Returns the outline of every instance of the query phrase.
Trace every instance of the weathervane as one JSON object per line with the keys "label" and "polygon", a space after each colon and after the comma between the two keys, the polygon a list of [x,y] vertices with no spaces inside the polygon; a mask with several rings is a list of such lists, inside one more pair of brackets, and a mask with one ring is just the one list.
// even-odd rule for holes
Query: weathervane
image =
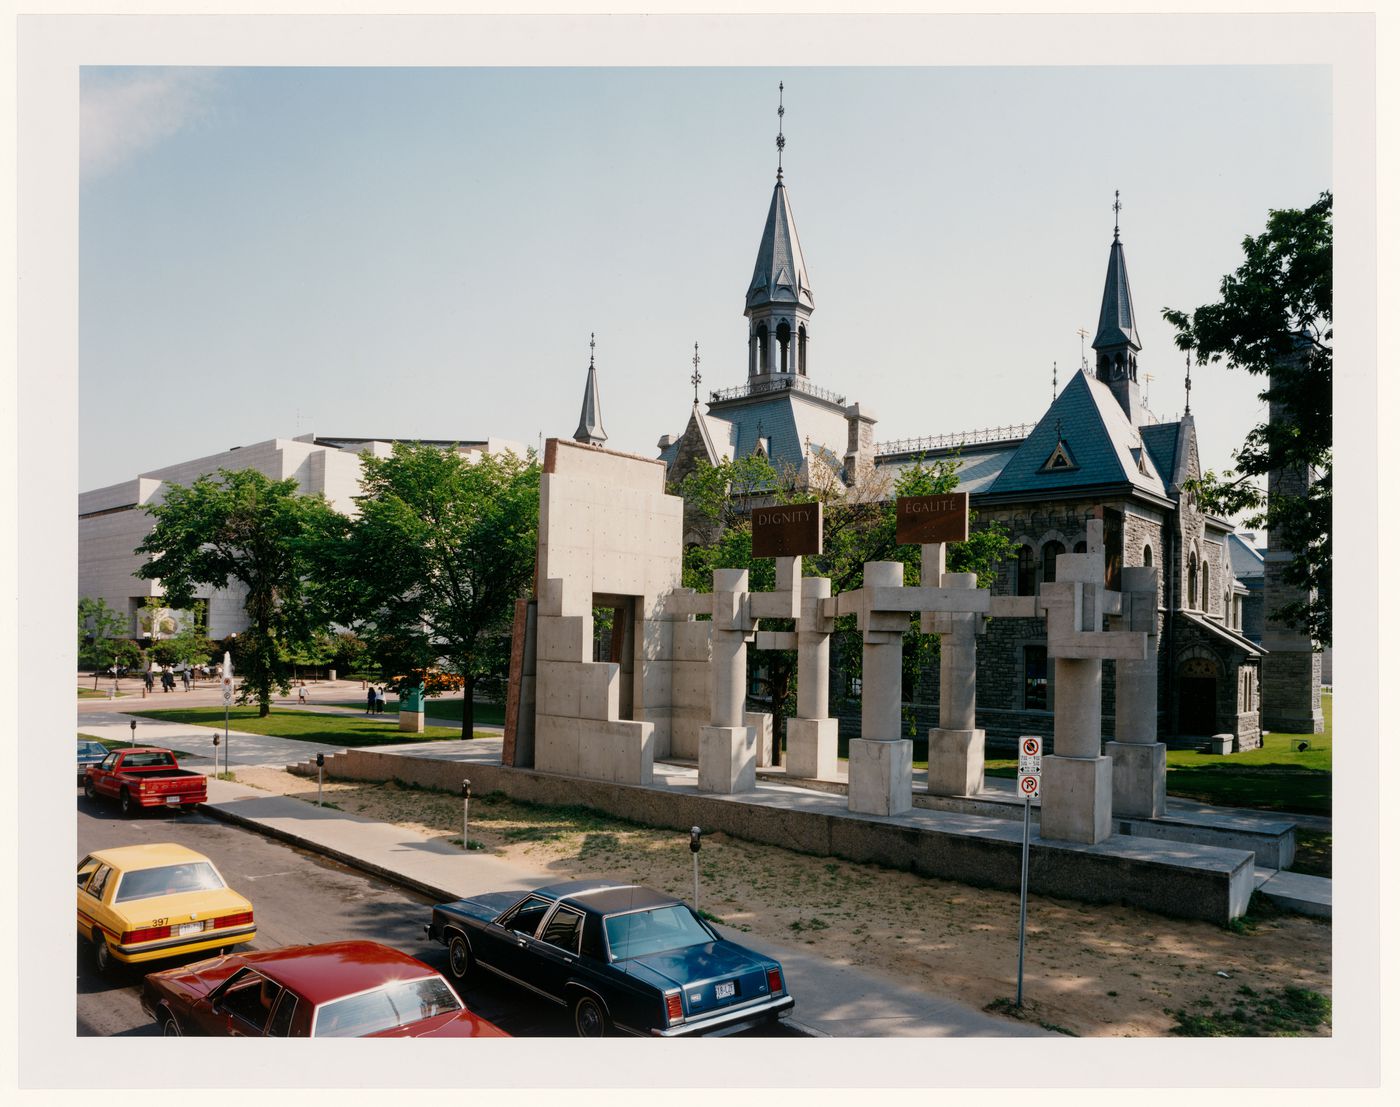
{"label": "weathervane", "polygon": [[1085,339],[1090,335],[1086,328],[1082,328],[1077,329],[1076,333],[1081,339],[1081,370],[1087,372],[1087,358],[1084,345]]}
{"label": "weathervane", "polygon": [[1057,395],[1057,361],[1052,362],[1052,404]]}
{"label": "weathervane", "polygon": [[698,340],[694,347],[694,354],[692,361],[694,369],[690,378],[694,391],[694,403],[698,404],[698,389],[702,378],[699,369],[700,358],[698,352]]}
{"label": "weathervane", "polygon": [[595,336],[595,332],[590,332],[590,369],[594,368],[594,350],[596,345]]}
{"label": "weathervane", "polygon": [[1122,206],[1119,199],[1119,191],[1115,189],[1115,201],[1113,207],[1115,215],[1114,238],[1116,242],[1119,237],[1119,222],[1118,215]]}
{"label": "weathervane", "polygon": [[779,127],[776,143],[778,154],[777,180],[781,182],[783,173],[781,163],[782,153],[785,146],[785,139],[782,133],[782,126],[785,110],[782,103],[783,84],[780,80],[779,88],[780,98],[778,109]]}

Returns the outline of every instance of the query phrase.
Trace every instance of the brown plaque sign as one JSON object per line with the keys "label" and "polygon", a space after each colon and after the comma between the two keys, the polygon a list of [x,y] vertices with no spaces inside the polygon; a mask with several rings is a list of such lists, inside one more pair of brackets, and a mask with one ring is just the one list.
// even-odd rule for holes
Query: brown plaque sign
{"label": "brown plaque sign", "polygon": [[758,557],[787,557],[821,553],[822,549],[822,504],[813,502],[757,508],[752,511],[753,537],[753,556]]}
{"label": "brown plaque sign", "polygon": [[968,536],[968,492],[945,493],[947,494],[899,497],[896,504],[897,514],[897,543],[915,545],[966,541]]}

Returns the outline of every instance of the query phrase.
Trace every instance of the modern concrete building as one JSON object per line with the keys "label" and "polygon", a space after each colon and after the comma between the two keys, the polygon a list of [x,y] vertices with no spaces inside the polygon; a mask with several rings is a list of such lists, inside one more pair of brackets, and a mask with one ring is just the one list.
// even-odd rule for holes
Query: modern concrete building
{"label": "modern concrete building", "polygon": [[[356,512],[355,498],[360,492],[361,453],[382,457],[391,453],[392,439],[323,437],[309,434],[290,439],[278,438],[228,450],[143,473],[126,481],[79,494],[79,596],[105,600],[109,607],[128,616],[128,635],[143,638],[151,633],[148,598],[162,596],[160,582],[140,579],[135,575],[146,558],[134,551],[152,529],[152,518],[144,508],[162,502],[169,484],[185,485],[222,469],[255,469],[273,480],[296,479],[303,493],[324,495],[333,508],[351,516]],[[246,627],[242,588],[202,589],[197,597],[205,603],[207,635],[217,640]],[[523,455],[526,449],[519,443],[490,439],[482,441],[436,441],[429,444],[469,453],[512,450]],[[157,633],[171,633],[190,615],[156,608]]]}

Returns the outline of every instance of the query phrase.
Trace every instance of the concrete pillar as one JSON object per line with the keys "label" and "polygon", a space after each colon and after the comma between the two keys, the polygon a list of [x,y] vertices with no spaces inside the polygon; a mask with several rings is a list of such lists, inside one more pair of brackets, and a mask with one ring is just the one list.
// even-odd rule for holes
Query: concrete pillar
{"label": "concrete pillar", "polygon": [[[854,813],[893,815],[912,809],[912,741],[900,738],[901,711],[902,633],[908,624],[908,614],[866,611],[861,614],[863,637],[862,736],[849,742],[848,809]],[[895,588],[903,585],[903,565],[897,562],[867,562],[864,567],[865,588]]]}
{"label": "concrete pillar", "polygon": [[698,790],[728,794],[754,790],[757,752],[754,728],[745,725],[745,698],[747,643],[752,634],[753,622],[748,612],[748,571],[724,569],[714,572],[711,639],[711,725],[700,728]]}
{"label": "concrete pillar", "polygon": [[1120,659],[1116,663],[1115,740],[1106,744],[1106,752],[1113,762],[1113,814],[1157,819],[1166,813],[1166,746],[1157,741],[1158,638],[1157,631],[1157,569],[1145,567],[1124,567],[1122,575],[1124,614],[1118,621],[1123,628],[1148,634],[1145,660]]}
{"label": "concrete pillar", "polygon": [[798,669],[797,716],[789,719],[787,725],[786,774],[791,777],[834,780],[837,776],[838,720],[829,717],[829,684],[830,634],[834,620],[822,615],[822,606],[831,594],[830,578],[801,577],[802,596],[801,615],[797,621]]}
{"label": "concrete pillar", "polygon": [[1041,837],[1093,844],[1108,838],[1112,829],[1112,759],[1100,755],[1102,720],[1101,702],[1102,662],[1099,658],[1079,659],[1056,657],[1054,753],[1042,761]]}

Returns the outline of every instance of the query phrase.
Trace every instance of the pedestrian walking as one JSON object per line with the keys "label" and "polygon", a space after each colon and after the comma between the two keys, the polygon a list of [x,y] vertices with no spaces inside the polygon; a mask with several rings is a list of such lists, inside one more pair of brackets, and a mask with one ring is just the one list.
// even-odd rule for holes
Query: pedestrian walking
{"label": "pedestrian walking", "polygon": [[191,690],[191,680],[189,668],[187,668],[182,671],[182,677],[185,691],[188,692]]}
{"label": "pedestrian walking", "polygon": [[143,678],[145,687],[147,692],[153,692],[154,686],[154,675],[152,670],[148,669],[144,674]]}
{"label": "pedestrian walking", "polygon": [[383,690],[377,690],[376,695],[376,703],[375,714],[381,714],[384,712],[385,702],[385,698]]}
{"label": "pedestrian walking", "polygon": [[304,684],[299,686],[298,693],[298,701],[299,705],[305,705],[307,702],[307,691]]}
{"label": "pedestrian walking", "polygon": [[377,690],[372,686],[368,688],[366,713],[370,714],[374,713],[377,697]]}

